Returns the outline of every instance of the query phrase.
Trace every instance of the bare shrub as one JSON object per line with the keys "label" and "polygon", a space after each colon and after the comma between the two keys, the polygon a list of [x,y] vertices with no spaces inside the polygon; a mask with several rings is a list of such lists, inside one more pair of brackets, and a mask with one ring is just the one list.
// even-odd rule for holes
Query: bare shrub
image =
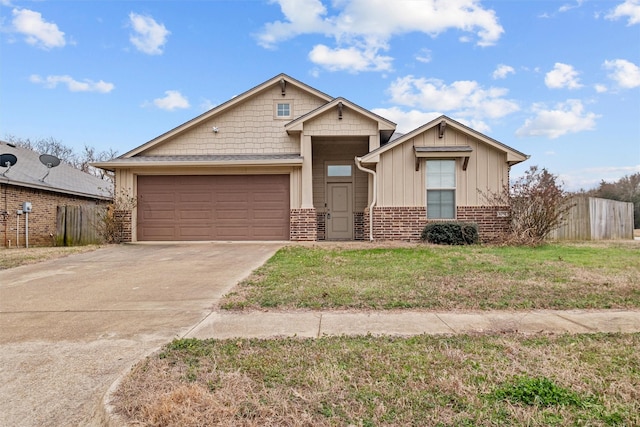
{"label": "bare shrub", "polygon": [[100,215],[96,225],[97,231],[106,243],[120,243],[124,241],[125,233],[125,229],[129,220],[128,215],[135,207],[137,203],[136,198],[131,196],[123,190],[120,195],[113,198],[113,200]]}
{"label": "bare shrub", "polygon": [[563,189],[556,176],[548,172],[546,168],[540,169],[536,166],[531,166],[525,174],[508,187],[499,192],[491,192],[483,195],[489,204],[496,206],[509,206],[511,219],[508,233],[499,239],[505,243],[511,244],[535,246],[541,244],[550,233],[564,223],[566,214],[573,205],[571,195]]}

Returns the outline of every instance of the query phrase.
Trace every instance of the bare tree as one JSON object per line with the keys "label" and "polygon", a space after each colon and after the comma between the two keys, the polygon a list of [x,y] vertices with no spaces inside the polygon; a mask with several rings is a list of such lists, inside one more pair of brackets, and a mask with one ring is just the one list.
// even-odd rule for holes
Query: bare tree
{"label": "bare tree", "polygon": [[498,206],[509,206],[511,219],[509,234],[502,239],[507,243],[530,245],[540,245],[550,233],[564,222],[565,215],[572,206],[571,195],[563,189],[556,176],[550,173],[544,168],[540,169],[536,166],[531,166],[524,176],[515,181],[510,188],[505,188],[501,192],[484,195],[490,204]]}
{"label": "bare tree", "polygon": [[90,163],[94,162],[111,160],[117,156],[117,152],[112,149],[105,151],[98,151],[93,147],[86,145],[81,153],[76,153],[73,148],[52,137],[34,140],[16,137],[12,135],[5,136],[6,141],[20,147],[35,151],[41,154],[48,154],[56,156],[62,161],[77,169],[105,180],[113,181],[113,177],[111,173],[101,169],[92,167]]}
{"label": "bare tree", "polygon": [[107,151],[98,151],[93,147],[85,145],[82,153],[80,157],[80,161],[77,167],[84,172],[98,177],[102,179],[113,181],[114,177],[112,172],[91,166],[91,163],[111,160],[117,156],[117,152],[111,148]]}
{"label": "bare tree", "polygon": [[634,225],[636,229],[640,228],[640,172],[635,174],[624,176],[617,181],[612,183],[601,181],[597,188],[584,193],[584,195],[626,202],[630,202],[634,204]]}

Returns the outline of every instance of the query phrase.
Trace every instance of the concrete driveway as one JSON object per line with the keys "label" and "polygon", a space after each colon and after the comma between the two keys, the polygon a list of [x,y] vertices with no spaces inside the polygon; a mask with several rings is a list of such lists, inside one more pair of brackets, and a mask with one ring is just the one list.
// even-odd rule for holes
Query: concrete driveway
{"label": "concrete driveway", "polygon": [[99,425],[101,398],[112,383],[135,362],[171,339],[183,336],[211,313],[213,304],[234,285],[269,258],[283,244],[275,243],[197,243],[189,244],[128,245],[110,246],[97,251],[12,269],[0,271],[0,426],[82,426]]}

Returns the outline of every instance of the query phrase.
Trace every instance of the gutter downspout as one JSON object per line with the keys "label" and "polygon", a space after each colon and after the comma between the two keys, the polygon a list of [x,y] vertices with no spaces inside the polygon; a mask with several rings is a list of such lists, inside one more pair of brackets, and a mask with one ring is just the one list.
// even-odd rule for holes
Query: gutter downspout
{"label": "gutter downspout", "polygon": [[369,215],[370,221],[369,239],[370,241],[374,241],[373,232],[373,208],[377,201],[377,177],[376,172],[370,169],[364,168],[361,164],[361,157],[355,157],[355,163],[358,169],[364,172],[371,174],[373,179],[373,190],[372,201],[369,207]]}

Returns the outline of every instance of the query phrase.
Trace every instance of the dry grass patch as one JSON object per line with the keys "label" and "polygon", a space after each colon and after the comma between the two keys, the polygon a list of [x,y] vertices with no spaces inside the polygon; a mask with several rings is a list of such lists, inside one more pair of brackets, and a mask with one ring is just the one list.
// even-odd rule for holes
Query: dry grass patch
{"label": "dry grass patch", "polygon": [[61,247],[43,247],[21,248],[10,248],[0,249],[0,270],[12,268],[28,264],[32,264],[52,259],[64,257],[75,254],[93,251],[102,247],[98,245],[89,245],[87,246]]}
{"label": "dry grass patch", "polygon": [[552,335],[506,335],[391,337],[326,337],[318,339],[240,340],[177,340],[135,367],[116,392],[113,402],[121,415],[137,426],[186,426],[209,425],[234,426],[323,426],[496,425],[640,425],[640,334]]}
{"label": "dry grass patch", "polygon": [[293,246],[282,249],[250,278],[240,284],[221,300],[221,307],[225,309],[388,309],[404,308],[437,310],[562,309],[640,308],[640,244],[636,242],[622,243],[554,244],[535,248],[523,247],[495,247],[487,246],[445,247],[425,245],[385,248],[358,248],[334,246]]}

